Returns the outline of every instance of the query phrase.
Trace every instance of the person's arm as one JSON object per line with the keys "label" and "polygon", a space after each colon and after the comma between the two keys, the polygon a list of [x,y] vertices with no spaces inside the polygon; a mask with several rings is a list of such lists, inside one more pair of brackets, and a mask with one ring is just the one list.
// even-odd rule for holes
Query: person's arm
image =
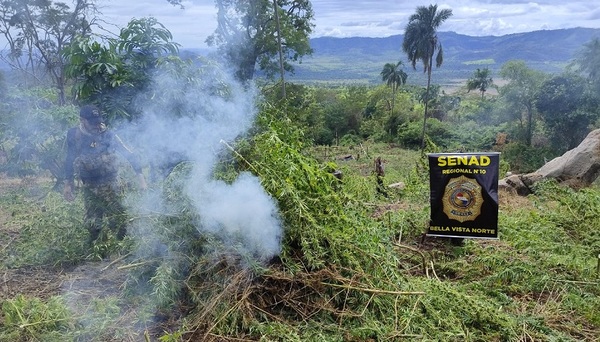
{"label": "person's arm", "polygon": [[142,171],[142,167],[137,155],[127,146],[125,144],[116,134],[113,134],[115,143],[115,147],[119,153],[125,157],[131,165],[137,176],[138,180],[138,185],[141,190],[147,190],[147,184],[144,176]]}
{"label": "person's arm", "polygon": [[66,139],[67,151],[64,167],[64,177],[63,197],[68,201],[73,201],[75,196],[73,192],[74,184],[74,161],[76,157],[77,150],[76,146],[75,129],[70,129],[67,133]]}

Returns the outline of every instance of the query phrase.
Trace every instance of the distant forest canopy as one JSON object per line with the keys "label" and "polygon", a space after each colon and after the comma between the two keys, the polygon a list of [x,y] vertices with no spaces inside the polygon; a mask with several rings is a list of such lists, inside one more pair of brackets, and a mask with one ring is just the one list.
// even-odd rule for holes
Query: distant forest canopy
{"label": "distant forest canopy", "polygon": [[[543,30],[499,36],[471,36],[450,32],[439,32],[439,37],[444,47],[444,62],[442,67],[434,69],[433,83],[446,87],[462,86],[477,68],[489,68],[497,85],[498,72],[504,63],[510,60],[524,60],[529,68],[549,73],[560,73],[566,68],[583,45],[596,37],[600,38],[600,29],[586,28],[570,28],[555,30]],[[310,44],[314,51],[312,56],[304,57],[301,63],[295,65],[295,74],[286,76],[289,82],[304,84],[381,84],[380,72],[385,64],[401,61],[405,64],[404,69],[409,76],[406,84],[423,85],[427,81],[420,64],[414,71],[407,60],[406,55],[401,49],[403,35],[394,35],[386,38],[353,37],[349,38],[322,37],[310,39]],[[208,56],[217,52],[210,48],[199,49],[180,49],[180,53],[183,58],[199,55]],[[0,59],[0,70],[10,70],[9,66]]]}
{"label": "distant forest canopy", "polygon": [[[465,82],[477,68],[488,68],[492,73],[493,78],[498,78],[498,72],[504,63],[511,60],[524,60],[529,68],[549,73],[560,73],[567,67],[578,51],[595,37],[600,37],[600,29],[582,28],[572,28],[556,30],[544,30],[499,36],[485,36],[477,37],[448,32],[439,32],[439,38],[444,48],[444,63],[442,67],[434,69],[433,83],[445,86],[450,86]],[[403,35],[396,35],[384,38],[369,38],[363,37],[343,38],[323,37],[311,39],[310,43],[314,51],[312,56],[306,57],[295,67],[296,73],[288,78],[289,82],[304,83],[348,83],[381,84],[380,72],[385,64],[401,61],[405,64],[404,69],[409,75],[407,84],[424,84],[426,80],[422,67],[418,64],[416,71],[411,67],[401,49]]]}

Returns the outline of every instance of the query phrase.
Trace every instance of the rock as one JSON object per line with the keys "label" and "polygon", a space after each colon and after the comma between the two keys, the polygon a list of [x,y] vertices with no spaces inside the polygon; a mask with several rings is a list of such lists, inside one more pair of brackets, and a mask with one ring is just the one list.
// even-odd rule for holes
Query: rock
{"label": "rock", "polygon": [[517,192],[515,188],[509,184],[507,183],[505,179],[500,179],[498,185],[498,191],[503,190],[513,195],[517,195]]}
{"label": "rock", "polygon": [[[519,175],[512,175],[504,179],[504,181],[508,186],[512,187],[514,192],[521,196],[526,196],[532,193],[530,189],[521,179]],[[500,183],[499,186],[500,188]]]}
{"label": "rock", "polygon": [[405,183],[403,182],[396,182],[398,183],[389,184],[388,187],[391,188],[395,189],[402,190],[405,188]]}
{"label": "rock", "polygon": [[589,133],[579,146],[552,160],[536,171],[539,174],[544,178],[553,178],[560,182],[566,182],[577,183],[582,186],[590,186],[596,179],[600,172],[600,128]]}
{"label": "rock", "polygon": [[526,187],[531,188],[535,183],[544,179],[545,177],[541,174],[537,172],[533,172],[535,173],[524,174],[526,175],[520,175],[519,177],[522,182]]}
{"label": "rock", "polygon": [[520,175],[511,174],[499,181],[499,186],[504,188],[511,187],[518,195],[525,196],[531,193],[532,186],[537,182],[544,179],[554,179],[561,183],[576,189],[590,186],[600,174],[600,128],[589,133],[587,137],[575,148],[566,152],[561,156],[553,159],[534,172],[528,174]]}

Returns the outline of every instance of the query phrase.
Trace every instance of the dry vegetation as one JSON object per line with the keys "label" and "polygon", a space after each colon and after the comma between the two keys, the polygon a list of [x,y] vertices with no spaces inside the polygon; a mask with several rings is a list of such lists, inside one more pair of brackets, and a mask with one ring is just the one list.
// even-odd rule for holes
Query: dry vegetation
{"label": "dry vegetation", "polygon": [[[263,265],[219,247],[204,249],[204,253],[191,258],[186,272],[180,273],[163,259],[143,259],[131,252],[132,245],[112,246],[110,257],[102,260],[78,247],[84,236],[71,229],[45,236],[43,243],[61,245],[62,253],[42,246],[33,236],[53,228],[54,220],[80,213],[77,207],[66,208],[48,180],[26,181],[3,179],[0,189],[0,285],[1,321],[0,341],[69,339],[97,341],[252,341],[256,340],[307,341],[445,340],[596,341],[600,332],[598,274],[596,259],[600,241],[597,231],[599,197],[595,189],[578,192],[543,183],[537,195],[519,198],[504,192],[499,193],[501,240],[469,240],[457,247],[445,240],[422,236],[427,218],[427,185],[417,155],[389,146],[358,147],[315,152],[320,162],[335,162],[345,176],[341,191],[350,197],[335,200],[329,192],[316,194],[317,198],[328,198],[328,208],[338,221],[327,218],[329,226],[352,224],[349,230],[330,230],[327,225],[302,222],[302,233],[290,233],[282,254]],[[377,195],[371,170],[375,155],[386,161],[386,183],[406,182],[405,190],[390,190],[387,197]],[[280,177],[277,164],[255,158],[246,160],[266,179]],[[303,202],[295,203],[311,210],[320,204],[305,198],[299,187],[294,189]],[[316,182],[329,180],[328,175],[318,173],[305,164],[306,174]],[[304,159],[287,153],[282,165]],[[297,206],[288,204],[282,210],[292,210]],[[71,236],[68,242],[60,237],[63,233]],[[281,151],[274,151],[268,158],[275,158]],[[293,218],[296,212],[286,213]]]}

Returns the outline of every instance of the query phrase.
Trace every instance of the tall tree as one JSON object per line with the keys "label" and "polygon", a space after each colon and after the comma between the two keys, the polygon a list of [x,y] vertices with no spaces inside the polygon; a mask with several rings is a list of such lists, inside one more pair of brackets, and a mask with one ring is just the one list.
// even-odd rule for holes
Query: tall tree
{"label": "tall tree", "polygon": [[176,56],[178,52],[178,44],[172,41],[172,35],[165,27],[154,18],[148,18],[134,19],[128,23],[127,27],[123,28],[117,38],[107,38],[106,44],[84,37],[74,40],[70,46],[64,49],[64,57],[68,63],[66,75],[75,81],[73,88],[74,96],[80,102],[95,103],[103,107],[111,120],[135,117],[136,113],[132,99],[147,88],[158,65],[166,63],[182,63]]}
{"label": "tall tree", "polygon": [[58,93],[59,104],[63,104],[67,101],[65,97],[66,81],[64,72],[65,64],[61,54],[63,49],[77,36],[90,35],[96,9],[94,0],[73,0],[73,9],[63,2],[27,0],[9,0],[0,2],[0,32],[8,43],[8,53],[1,56],[15,69],[23,71],[41,81],[43,77],[48,76]]}
{"label": "tall tree", "polygon": [[600,38],[594,38],[581,49],[577,54],[575,61],[578,67],[578,71],[584,74],[595,88],[596,93],[600,92]]}
{"label": "tall tree", "polygon": [[490,75],[491,71],[487,68],[481,69],[477,68],[477,69],[474,73],[473,77],[467,81],[467,90],[469,91],[474,90],[478,90],[481,94],[482,100],[484,97],[484,95],[488,88],[493,85],[493,80]]}
{"label": "tall tree", "polygon": [[277,40],[279,60],[280,75],[282,90],[282,98],[284,99],[286,98],[285,81],[285,71],[283,59],[283,52],[281,32],[281,28],[279,16],[279,11],[277,3],[277,0],[273,0],[274,12],[276,20],[276,24]]}
{"label": "tall tree", "polygon": [[578,75],[565,73],[565,74],[553,76],[541,84],[540,88],[536,96],[536,107],[544,121],[549,132],[551,144],[559,151],[562,152],[575,147],[581,142],[590,131],[589,127],[598,119],[600,113],[594,112],[590,95],[593,93],[586,89],[588,85],[585,79]]}
{"label": "tall tree", "polygon": [[425,129],[428,112],[428,105],[429,93],[434,54],[436,57],[436,67],[440,67],[443,62],[443,50],[442,45],[438,38],[437,31],[443,22],[452,16],[452,10],[448,9],[444,9],[438,10],[437,4],[428,7],[422,6],[417,7],[416,13],[409,17],[409,21],[406,27],[402,47],[415,70],[417,61],[421,61],[423,64],[424,72],[427,73],[427,83],[425,105],[424,118],[421,138],[422,142],[422,150],[425,146]]}
{"label": "tall tree", "polygon": [[535,104],[537,93],[542,83],[546,77],[544,73],[528,68],[524,61],[516,60],[507,62],[503,65],[500,71],[500,76],[509,82],[500,88],[500,93],[501,97],[509,106],[510,110],[517,115],[520,122],[521,128],[524,131],[523,136],[524,143],[530,147],[533,133],[534,121],[534,114],[536,110]]}
{"label": "tall tree", "polygon": [[383,69],[380,74],[383,82],[386,82],[387,86],[392,87],[392,97],[391,112],[393,116],[395,100],[396,93],[399,88],[406,83],[408,75],[402,68],[403,63],[400,61],[397,63],[386,63]]}
{"label": "tall tree", "polygon": [[207,40],[208,45],[217,45],[236,70],[236,76],[242,81],[253,80],[256,66],[271,78],[280,70],[280,63],[278,58],[281,46],[281,55],[287,57],[283,62],[284,71],[292,72],[293,68],[289,61],[298,61],[301,57],[312,53],[309,43],[309,36],[312,31],[313,10],[309,0],[277,0],[280,28],[280,35],[277,35],[277,25],[273,0],[215,0],[218,11],[218,26],[216,30]]}

